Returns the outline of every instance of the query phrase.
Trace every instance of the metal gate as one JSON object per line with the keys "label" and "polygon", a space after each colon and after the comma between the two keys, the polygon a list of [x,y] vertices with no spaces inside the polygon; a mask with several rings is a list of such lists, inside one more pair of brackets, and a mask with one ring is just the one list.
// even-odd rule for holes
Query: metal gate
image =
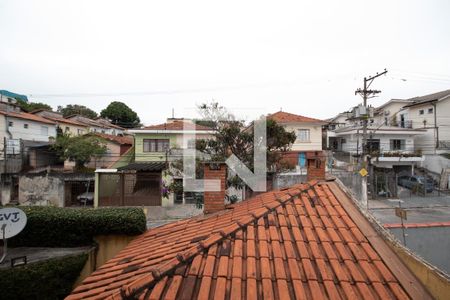
{"label": "metal gate", "polygon": [[99,206],[161,206],[161,173],[136,172],[127,173],[99,174]]}

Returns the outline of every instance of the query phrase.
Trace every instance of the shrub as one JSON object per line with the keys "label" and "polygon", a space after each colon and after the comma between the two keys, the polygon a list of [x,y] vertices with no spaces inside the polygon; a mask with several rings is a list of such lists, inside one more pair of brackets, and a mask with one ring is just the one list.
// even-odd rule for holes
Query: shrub
{"label": "shrub", "polygon": [[62,299],[70,293],[74,284],[85,264],[87,259],[87,253],[74,256],[68,256],[61,258],[55,258],[44,261],[10,269],[4,269],[0,270],[0,289],[2,299]]}
{"label": "shrub", "polygon": [[37,247],[64,247],[85,246],[90,245],[94,242],[93,237],[97,235],[109,235],[113,234],[136,235],[143,233],[146,229],[146,218],[142,209],[138,208],[97,208],[97,209],[85,208],[81,209],[67,208],[29,206],[27,207],[20,207],[26,214],[28,220],[24,230],[18,235],[8,240],[8,244],[16,247],[20,246]]}

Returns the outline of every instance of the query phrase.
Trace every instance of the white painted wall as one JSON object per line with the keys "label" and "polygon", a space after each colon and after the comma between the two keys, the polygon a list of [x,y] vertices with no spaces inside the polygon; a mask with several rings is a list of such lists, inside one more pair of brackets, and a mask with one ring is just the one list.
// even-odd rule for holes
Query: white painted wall
{"label": "white painted wall", "polygon": [[[437,121],[435,125],[434,114],[434,107],[430,104],[426,104],[405,109],[400,112],[406,114],[407,120],[411,120],[413,128],[426,128],[427,130],[426,134],[416,138],[416,142],[417,148],[422,150],[424,154],[435,154],[437,134],[434,127],[438,125],[439,137],[439,141],[450,141],[450,97],[436,103],[436,117]],[[428,112],[429,109],[433,109],[433,113]],[[421,110],[423,110],[424,114],[420,114]]]}
{"label": "white painted wall", "polygon": [[288,132],[292,131],[297,135],[298,129],[310,129],[310,140],[307,142],[302,142],[297,139],[292,146],[291,150],[296,151],[318,151],[322,150],[322,125],[316,125],[304,123],[300,123],[298,124],[282,124]]}
{"label": "white painted wall", "polygon": [[435,155],[431,154],[433,155],[424,155],[424,160],[422,163],[422,167],[423,167],[435,173],[440,174],[441,174],[442,170],[445,169],[450,168],[450,160],[443,157],[439,155]]}
{"label": "white painted wall", "polygon": [[[408,135],[390,134],[374,134],[371,138],[380,140],[380,152],[389,152],[393,151],[398,152],[398,150],[391,149],[391,140],[396,139],[405,140],[405,149],[401,151],[405,153],[414,151],[414,140],[413,136]],[[342,143],[342,151],[352,153],[352,154],[357,152],[357,145],[358,143],[359,153],[361,153],[362,149],[361,145],[362,143],[362,132],[360,132],[359,137],[359,144],[358,141],[358,135],[354,134],[350,134],[341,137],[346,139],[346,143]]]}
{"label": "white painted wall", "polygon": [[[56,138],[56,125],[43,123],[11,117],[8,117],[8,122],[13,122],[13,126],[8,127],[13,139],[19,139],[31,141],[41,141],[45,142],[49,141],[49,137]],[[46,131],[41,128],[46,126],[47,130]],[[24,124],[28,124],[28,128],[25,128]]]}

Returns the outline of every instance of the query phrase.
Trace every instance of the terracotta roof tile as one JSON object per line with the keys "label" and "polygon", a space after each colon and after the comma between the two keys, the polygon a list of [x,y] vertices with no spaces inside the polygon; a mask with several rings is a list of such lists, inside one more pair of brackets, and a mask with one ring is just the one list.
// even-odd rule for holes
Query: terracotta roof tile
{"label": "terracotta roof tile", "polygon": [[174,122],[160,124],[156,125],[153,125],[142,128],[142,130],[191,130],[205,131],[209,131],[213,130],[209,127],[188,122],[184,121],[172,121]]}
{"label": "terracotta roof tile", "polygon": [[290,113],[280,111],[275,113],[274,113],[267,116],[267,119],[271,119],[279,123],[313,123],[326,124],[326,122],[322,120],[307,117]]}
{"label": "terracotta roof tile", "polygon": [[368,241],[363,232],[352,219],[328,186],[333,183],[300,185],[282,191],[270,192],[231,206],[227,210],[208,216],[195,217],[150,230],[133,241],[115,257],[96,271],[74,290],[68,299],[101,298],[120,299],[122,295],[153,299],[239,299],[243,297],[250,299],[350,299],[370,298],[399,299],[408,298],[408,293],[381,258],[378,252]]}
{"label": "terracotta roof tile", "polygon": [[9,111],[9,112],[4,111],[0,111],[0,114],[4,115],[9,117],[22,119],[42,123],[56,125],[56,122],[49,120],[40,116],[29,113],[24,112],[20,111],[22,112]]}

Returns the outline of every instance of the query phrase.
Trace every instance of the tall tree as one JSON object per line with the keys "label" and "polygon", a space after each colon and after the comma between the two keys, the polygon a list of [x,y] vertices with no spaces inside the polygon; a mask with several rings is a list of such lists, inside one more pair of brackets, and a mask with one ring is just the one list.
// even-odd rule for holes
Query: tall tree
{"label": "tall tree", "polygon": [[60,106],[59,105],[57,111],[63,114],[64,117],[68,117],[68,116],[76,114],[89,118],[93,119],[97,117],[98,115],[96,112],[89,108],[85,106],[76,104],[70,104],[64,107]]}
{"label": "tall tree", "polygon": [[92,157],[105,154],[107,149],[106,147],[106,143],[101,137],[87,135],[83,136],[71,136],[68,134],[64,134],[57,136],[56,140],[52,147],[54,149],[61,159],[75,162],[75,167],[78,169],[82,169],[86,163],[90,161]]}
{"label": "tall tree", "polygon": [[47,110],[52,111],[52,107],[47,104],[40,102],[27,102],[19,98],[16,98],[17,102],[17,106],[18,105],[25,111],[30,112],[39,109],[43,109]]}
{"label": "tall tree", "polygon": [[[253,161],[254,137],[252,124],[245,124],[245,122],[238,120],[223,107],[216,102],[208,104],[204,104],[199,107],[201,113],[204,118],[211,121],[215,133],[212,138],[197,141],[197,149],[204,153],[210,155],[213,161],[225,161],[230,154],[236,155],[249,169],[253,170]],[[282,153],[290,149],[291,145],[295,142],[296,136],[294,132],[289,132],[275,121],[267,118],[266,123],[267,144],[266,147],[267,168],[270,169],[276,168],[278,170],[285,167],[282,163]]]}
{"label": "tall tree", "polygon": [[109,119],[113,124],[126,128],[132,128],[140,126],[140,120],[136,112],[135,112],[124,103],[117,101],[113,101],[104,109],[100,112],[101,117]]}

